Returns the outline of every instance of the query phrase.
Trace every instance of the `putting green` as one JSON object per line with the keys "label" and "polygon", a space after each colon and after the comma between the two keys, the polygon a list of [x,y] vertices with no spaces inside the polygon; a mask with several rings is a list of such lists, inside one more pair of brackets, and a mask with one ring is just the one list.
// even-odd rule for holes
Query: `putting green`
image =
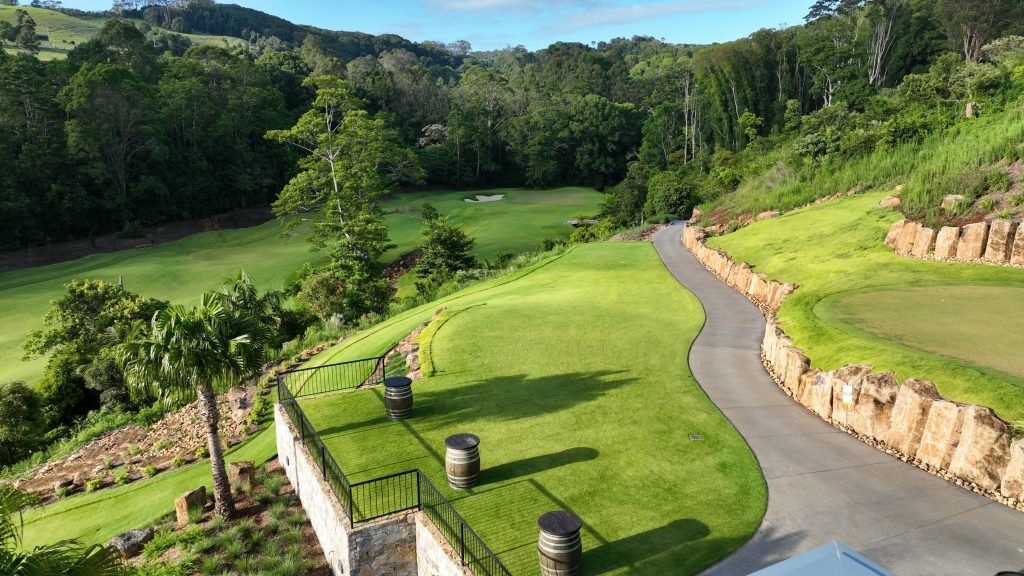
{"label": "putting green", "polygon": [[[954,400],[991,407],[1007,421],[1024,421],[1024,384],[1018,350],[1020,339],[1012,319],[1021,315],[1021,305],[1011,296],[1024,289],[1024,270],[995,266],[918,260],[899,256],[882,243],[898,213],[876,206],[887,192],[876,192],[841,199],[793,211],[778,218],[755,223],[736,232],[709,240],[709,246],[721,249],[774,279],[795,283],[800,287],[790,295],[778,313],[783,328],[813,361],[813,365],[827,371],[851,363],[869,364],[879,371],[894,371],[899,379],[920,378],[934,381],[941,393]],[[929,294],[949,294],[958,305],[943,306],[912,291],[924,289]],[[842,305],[849,297],[853,299],[849,309]]]}
{"label": "putting green", "polygon": [[[385,419],[380,388],[304,400],[302,406],[351,482],[416,468],[423,470],[514,574],[536,574],[536,518],[548,510],[571,509],[583,518],[586,574],[695,574],[729,553],[752,536],[765,511],[766,493],[760,471],[746,444],[693,380],[686,363],[686,353],[704,321],[699,302],[667,273],[650,244],[607,243],[581,246],[515,278],[433,304],[353,338],[317,358],[335,361],[379,354],[444,304],[449,309],[447,319],[428,342],[437,373],[414,384],[414,416],[399,423]],[[480,435],[483,466],[480,486],[462,493],[448,488],[443,465],[445,437],[459,431]],[[690,440],[690,433],[703,434],[703,440]]]}
{"label": "putting green", "polygon": [[1004,373],[1011,377],[1024,379],[1024,332],[1020,328],[1024,323],[1024,288],[991,286],[934,286],[889,290],[879,290],[843,295],[823,300],[814,310],[819,316],[836,320],[879,337]]}

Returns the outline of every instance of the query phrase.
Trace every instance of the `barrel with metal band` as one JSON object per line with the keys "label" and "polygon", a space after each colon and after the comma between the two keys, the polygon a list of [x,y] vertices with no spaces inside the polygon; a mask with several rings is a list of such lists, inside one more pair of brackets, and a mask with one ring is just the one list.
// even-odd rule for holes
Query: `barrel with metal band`
{"label": "barrel with metal band", "polygon": [[538,520],[539,533],[538,544],[538,552],[541,576],[578,576],[581,572],[580,568],[582,561],[582,542],[580,532],[582,525],[581,519],[572,512],[564,511],[554,511],[543,514]]}
{"label": "barrel with metal band", "polygon": [[407,418],[411,415],[413,403],[413,398],[411,386],[412,380],[407,377],[391,377],[384,380],[385,392],[385,405],[387,417],[392,420],[399,420]]}
{"label": "barrel with metal band", "polygon": [[451,487],[457,489],[467,489],[477,484],[480,468],[479,439],[475,434],[461,433],[450,436],[445,440],[446,448],[445,464],[448,480]]}

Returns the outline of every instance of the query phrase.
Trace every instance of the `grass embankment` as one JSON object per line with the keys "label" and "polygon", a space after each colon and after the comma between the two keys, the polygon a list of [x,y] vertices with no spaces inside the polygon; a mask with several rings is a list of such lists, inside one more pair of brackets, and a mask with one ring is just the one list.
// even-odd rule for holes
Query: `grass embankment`
{"label": "grass embankment", "polygon": [[[29,510],[25,515],[24,546],[28,548],[65,539],[79,539],[89,544],[98,543],[105,544],[110,538],[124,531],[151,525],[161,517],[174,511],[174,500],[184,492],[206,484],[208,491],[212,488],[209,460],[205,460],[173,471],[162,473],[153,478],[134,482],[128,485],[74,496],[42,508]],[[249,460],[260,464],[276,456],[276,442],[274,428],[271,424],[250,439],[228,452],[227,462]]]}
{"label": "grass embankment", "polygon": [[[65,284],[75,278],[99,279],[114,283],[122,276],[127,290],[176,303],[196,303],[203,292],[217,287],[224,278],[243,268],[261,289],[280,288],[285,278],[305,262],[318,259],[301,237],[281,238],[279,223],[270,222],[256,227],[200,233],[175,242],[114,253],[94,255],[74,261],[0,274],[0,319],[5,327],[0,333],[0,381],[19,379],[33,382],[41,373],[45,360],[21,361],[21,345],[30,330],[40,328],[50,300],[61,296]],[[386,210],[404,209],[409,212],[389,215],[387,219],[394,248],[383,257],[388,261],[413,248],[419,240],[421,221],[408,211],[428,201],[478,239],[475,254],[480,258],[493,258],[500,252],[514,253],[537,249],[544,238],[566,239],[573,228],[558,222],[598,211],[601,194],[590,189],[567,188],[545,191],[497,190],[493,193],[508,195],[505,201],[475,204],[463,202],[464,192],[421,192],[400,195],[386,203]],[[399,283],[408,289],[413,287],[411,276]]]}
{"label": "grass embankment", "polygon": [[[687,347],[702,326],[701,304],[670,277],[649,244],[598,244],[579,247],[536,268],[397,317],[317,357],[319,363],[379,354],[444,304],[453,312],[429,341],[435,376],[414,383],[414,416],[400,423],[385,419],[380,388],[305,400],[302,405],[348,477],[355,482],[418,467],[425,472],[515,575],[536,573],[536,518],[545,511],[567,508],[584,518],[585,573],[695,574],[749,539],[763,515],[766,495],[760,471],[747,446],[693,380],[685,361]],[[460,431],[480,435],[483,467],[479,486],[463,493],[448,489],[444,469],[444,438]],[[700,442],[687,439],[691,432],[705,436]]]}
{"label": "grass embankment", "polygon": [[799,284],[778,313],[783,328],[813,361],[813,365],[828,371],[848,363],[872,364],[877,370],[893,370],[901,380],[913,377],[933,380],[944,395],[955,400],[992,407],[1006,420],[1024,421],[1024,367],[1017,352],[1024,346],[1024,334],[1019,329],[1019,296],[1024,285],[1024,270],[984,265],[922,261],[898,256],[881,242],[899,214],[876,206],[885,193],[871,193],[798,210],[775,219],[753,224],[730,235],[711,239],[708,243],[776,279]]}
{"label": "grass embankment", "polygon": [[881,148],[871,153],[848,160],[839,160],[822,166],[808,163],[799,167],[791,167],[784,157],[785,149],[776,150],[766,156],[762,173],[745,180],[734,193],[724,195],[703,207],[705,214],[720,209],[731,215],[755,214],[770,210],[788,210],[810,203],[819,198],[853,190],[890,189],[899,184],[906,186],[901,193],[907,213],[933,221],[946,219],[946,215],[939,207],[945,194],[963,194],[969,202],[987,191],[981,168],[1002,162],[1011,163],[1021,157],[1020,143],[1024,138],[1024,111],[1013,109],[979,119],[963,122],[948,130],[932,135],[920,143],[916,142]]}

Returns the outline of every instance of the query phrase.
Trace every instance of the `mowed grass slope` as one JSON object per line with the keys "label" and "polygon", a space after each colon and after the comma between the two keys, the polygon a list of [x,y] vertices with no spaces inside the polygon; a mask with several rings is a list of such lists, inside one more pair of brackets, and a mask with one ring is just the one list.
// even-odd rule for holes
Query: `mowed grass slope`
{"label": "mowed grass slope", "polygon": [[[30,509],[24,515],[24,547],[30,549],[38,545],[51,544],[64,539],[78,539],[87,544],[105,544],[111,538],[125,531],[149,526],[165,515],[174,512],[174,500],[185,492],[205,484],[208,494],[212,494],[210,461],[204,460],[176,470],[162,473],[150,479],[142,480],[123,486],[103,489],[97,492],[76,495],[42,508]],[[227,461],[251,461],[260,464],[273,458],[277,452],[274,426],[272,424],[226,454]]]}
{"label": "mowed grass slope", "polygon": [[[443,304],[450,313],[428,344],[437,373],[414,384],[414,416],[400,423],[385,419],[381,388],[305,400],[303,408],[352,482],[419,467],[430,477],[514,574],[536,574],[536,518],[548,510],[571,509],[584,519],[585,574],[695,574],[745,542],[758,526],[765,508],[765,487],[758,467],[745,443],[692,379],[685,361],[688,347],[704,323],[699,302],[672,279],[649,244],[592,244],[577,248],[517,278],[422,309],[340,345],[330,356],[332,361],[378,355]],[[479,486],[463,493],[450,490],[444,477],[444,438],[460,431],[480,435],[483,467]],[[703,441],[689,440],[690,433],[704,435]]]}
{"label": "mowed grass slope", "polygon": [[[45,360],[22,361],[21,345],[30,330],[40,328],[50,300],[61,297],[64,285],[72,279],[85,278],[115,282],[122,276],[127,290],[176,303],[196,303],[203,292],[218,287],[225,278],[243,268],[261,289],[280,288],[285,278],[305,262],[321,260],[301,237],[281,238],[281,225],[272,221],[256,227],[200,233],[175,242],[113,253],[99,254],[69,262],[0,274],[0,319],[4,327],[0,332],[0,381],[19,379],[33,382],[40,376]],[[559,222],[583,214],[593,214],[598,210],[601,194],[590,189],[570,188],[542,191],[503,189],[493,193],[507,194],[510,200],[473,205],[462,201],[463,192],[423,192],[404,194],[388,202],[385,209],[410,208],[429,202],[477,238],[476,254],[481,258],[492,258],[502,251],[515,252],[537,249],[544,238],[565,239],[573,228]],[[387,262],[414,248],[419,240],[421,220],[408,212],[389,215],[387,219],[394,248],[384,257]],[[411,277],[399,284],[412,287]]]}
{"label": "mowed grass slope", "polygon": [[0,274],[0,319],[4,327],[0,334],[0,380],[20,379],[33,382],[38,378],[45,363],[44,358],[23,363],[21,345],[30,330],[42,327],[42,321],[51,300],[61,297],[65,286],[71,279],[82,278],[115,282],[122,277],[126,289],[150,297],[181,303],[197,303],[203,292],[218,287],[226,277],[242,269],[249,273],[260,288],[279,288],[287,276],[305,262],[316,259],[317,255],[310,252],[308,244],[300,237],[282,238],[280,225],[274,221],[251,228],[200,233],[175,242],[118,252],[94,255],[73,261]]}
{"label": "mowed grass slope", "polygon": [[[798,210],[709,241],[709,245],[723,250],[776,279],[799,284],[778,313],[784,329],[813,361],[813,365],[829,371],[848,363],[861,363],[896,372],[898,379],[919,378],[933,380],[944,395],[955,400],[989,406],[1007,420],[1024,421],[1024,369],[1018,352],[1005,359],[1003,354],[1024,349],[1024,333],[1019,328],[1021,290],[1024,286],[1024,270],[983,265],[914,260],[897,255],[882,243],[890,226],[900,216],[890,209],[876,208],[884,193],[870,193]],[[941,302],[947,293],[951,302]]]}

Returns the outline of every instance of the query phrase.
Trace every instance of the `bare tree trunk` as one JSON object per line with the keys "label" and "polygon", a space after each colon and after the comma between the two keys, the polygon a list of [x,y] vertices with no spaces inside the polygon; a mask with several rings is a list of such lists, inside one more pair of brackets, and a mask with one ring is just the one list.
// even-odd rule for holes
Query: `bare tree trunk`
{"label": "bare tree trunk", "polygon": [[207,429],[208,446],[210,457],[213,489],[215,500],[214,513],[227,519],[233,517],[236,513],[229,481],[225,467],[223,448],[218,429],[219,415],[215,394],[211,387],[205,386],[199,390],[199,410]]}

